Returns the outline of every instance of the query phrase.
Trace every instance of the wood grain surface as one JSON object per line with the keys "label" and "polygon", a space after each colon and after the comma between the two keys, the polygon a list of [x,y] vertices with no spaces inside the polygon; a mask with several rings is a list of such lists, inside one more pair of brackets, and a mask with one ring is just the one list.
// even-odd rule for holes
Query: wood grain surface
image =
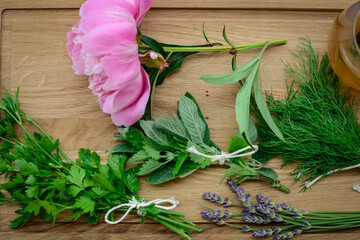
{"label": "wood grain surface", "polygon": [[[116,143],[111,137],[118,133],[109,117],[100,110],[95,98],[87,87],[87,77],[74,75],[66,49],[66,34],[79,19],[78,8],[83,1],[79,0],[48,1],[36,0],[19,1],[7,0],[0,0],[0,8],[4,10],[1,17],[1,84],[13,91],[20,86],[20,99],[24,110],[36,120],[50,135],[60,139],[63,149],[70,157],[75,158],[79,147],[85,147],[97,151],[106,162],[105,150]],[[272,91],[276,97],[283,98],[286,91],[286,78],[282,60],[294,61],[288,50],[296,50],[300,38],[309,37],[320,55],[326,51],[329,31],[333,22],[340,11],[355,1],[339,0],[286,1],[282,0],[264,1],[210,1],[189,0],[177,1],[155,0],[153,9],[149,11],[142,25],[143,33],[163,42],[178,44],[203,44],[202,27],[204,22],[207,34],[212,41],[222,41],[222,27],[226,25],[228,38],[234,43],[247,43],[286,37],[290,40],[284,45],[270,48],[265,53],[260,70],[261,86],[263,91]],[[225,53],[203,53],[192,56],[187,59],[181,69],[167,78],[163,85],[156,88],[154,117],[171,117],[176,108],[176,101],[187,91],[193,94],[198,101],[210,127],[211,137],[222,149],[226,150],[228,141],[237,131],[234,110],[236,86],[213,86],[198,80],[202,74],[218,74],[231,72],[231,55]],[[61,216],[55,226],[35,218],[22,229],[14,230],[6,228],[16,216],[14,212],[18,205],[0,206],[0,239],[181,239],[164,227],[149,220],[145,225],[140,225],[138,216],[132,215],[119,225],[111,226],[102,222],[96,226],[88,226],[82,218],[75,222],[64,222],[65,216]],[[250,235],[228,227],[218,227],[203,220],[199,213],[202,209],[200,204],[216,207],[201,199],[201,194],[206,191],[215,192],[236,200],[227,187],[218,183],[226,169],[221,167],[211,167],[208,169],[199,171],[186,178],[155,186],[145,183],[143,178],[139,194],[147,199],[176,197],[181,203],[177,210],[186,214],[189,219],[196,222],[205,231],[191,235],[195,239],[251,239]],[[291,187],[292,193],[286,194],[278,191],[265,183],[257,182],[245,182],[243,188],[253,194],[263,193],[277,202],[283,201],[288,202],[300,209],[312,211],[340,210],[345,211],[360,211],[359,194],[351,190],[352,184],[359,181],[359,170],[353,170],[328,177],[314,186],[312,190],[299,194],[300,187],[292,184],[292,180],[288,175],[292,167],[286,167],[278,171],[282,183]],[[354,229],[348,231],[301,235],[295,239],[360,239],[360,230]],[[239,53],[238,61],[239,65],[248,61],[259,53],[259,48]],[[270,166],[279,167],[281,163],[279,159],[275,159],[270,162]],[[360,93],[354,92],[358,100]]]}

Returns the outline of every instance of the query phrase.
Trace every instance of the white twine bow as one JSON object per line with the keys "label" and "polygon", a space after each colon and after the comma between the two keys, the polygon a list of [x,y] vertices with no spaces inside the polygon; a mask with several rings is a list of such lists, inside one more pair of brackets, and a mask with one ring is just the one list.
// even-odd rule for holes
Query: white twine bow
{"label": "white twine bow", "polygon": [[[203,157],[210,158],[212,162],[218,162],[219,165],[224,165],[227,159],[249,156],[257,152],[258,148],[257,144],[252,146],[248,146],[231,153],[227,153],[222,151],[221,154],[217,155],[208,155],[200,152],[193,146],[186,149],[187,152],[196,154]],[[240,153],[250,149],[254,149],[252,151],[245,153],[240,154]]]}
{"label": "white twine bow", "polygon": [[[141,202],[138,202],[134,195],[131,200],[130,199],[128,203],[119,205],[114,207],[107,212],[105,216],[105,221],[109,224],[117,224],[124,220],[131,211],[135,208],[137,209],[137,214],[141,216],[142,214],[142,210],[141,212],[140,208],[149,206],[155,203],[155,207],[166,210],[170,210],[173,209],[179,205],[179,201],[172,197],[168,199],[157,199],[150,201],[146,201],[142,200]],[[124,207],[129,207],[127,211],[125,212],[121,218],[115,221],[110,221],[109,219],[109,215],[116,210]],[[172,205],[170,206],[161,206],[162,203],[169,203]]]}

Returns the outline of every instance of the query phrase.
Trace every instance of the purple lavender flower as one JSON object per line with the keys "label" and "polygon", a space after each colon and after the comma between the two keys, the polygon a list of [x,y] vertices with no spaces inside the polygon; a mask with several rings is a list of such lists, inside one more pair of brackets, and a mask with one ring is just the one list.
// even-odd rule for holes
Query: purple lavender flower
{"label": "purple lavender flower", "polygon": [[263,204],[265,204],[272,208],[275,208],[275,203],[271,200],[270,199],[259,194],[260,195],[256,195],[258,202],[258,203]]}
{"label": "purple lavender flower", "polygon": [[258,230],[253,232],[252,236],[258,238],[258,237],[262,237],[266,236],[267,232],[266,233],[265,229],[261,228]]}
{"label": "purple lavender flower", "polygon": [[227,197],[224,199],[220,196],[215,193],[211,194],[210,192],[207,192],[203,194],[204,199],[209,200],[209,201],[217,203],[219,205],[223,205],[224,207],[228,207],[232,205],[232,203],[228,197]]}
{"label": "purple lavender flower", "polygon": [[282,222],[283,220],[281,216],[282,215],[276,214],[275,215],[274,221],[277,222]]}
{"label": "purple lavender flower", "polygon": [[309,222],[303,221],[303,223],[307,226],[304,226],[300,229],[304,230],[308,230],[312,227],[311,226]]}
{"label": "purple lavender flower", "polygon": [[274,234],[276,234],[276,235],[280,233],[282,230],[280,227],[273,227],[272,229]]}
{"label": "purple lavender flower", "polygon": [[281,240],[288,239],[292,237],[293,237],[293,233],[291,232],[286,232],[279,234],[274,237],[274,240]]}
{"label": "purple lavender flower", "polygon": [[245,232],[249,232],[250,231],[250,227],[246,225],[242,225],[242,231]]}
{"label": "purple lavender flower", "polygon": [[295,228],[294,231],[294,235],[298,235],[302,233],[302,229],[300,228]]}

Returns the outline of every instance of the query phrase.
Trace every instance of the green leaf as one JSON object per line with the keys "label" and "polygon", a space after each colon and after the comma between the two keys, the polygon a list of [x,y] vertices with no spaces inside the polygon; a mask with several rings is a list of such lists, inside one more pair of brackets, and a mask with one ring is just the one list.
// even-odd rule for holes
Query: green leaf
{"label": "green leaf", "polygon": [[147,178],[146,182],[153,184],[159,184],[168,181],[185,174],[189,173],[193,171],[199,167],[199,164],[193,163],[194,162],[188,160],[184,162],[181,168],[176,176],[172,176],[174,175],[172,173],[175,167],[175,163],[173,162],[169,162],[171,163],[167,164],[162,168],[154,172]]}
{"label": "green leaf", "polygon": [[206,75],[206,74],[201,76],[200,79],[208,83],[216,85],[222,85],[235,83],[245,78],[256,66],[258,62],[258,58],[256,58],[242,66],[231,73],[227,74],[219,75]]}
{"label": "green leaf", "polygon": [[116,190],[113,185],[109,180],[108,175],[107,173],[103,172],[104,173],[99,173],[94,175],[93,177],[95,185],[99,187],[102,187],[110,191],[115,192]]}
{"label": "green leaf", "polygon": [[124,165],[123,161],[127,161],[122,158],[127,158],[126,156],[118,154],[110,154],[108,158],[108,165],[109,167],[115,175],[116,176],[120,179],[122,179],[124,170]]}
{"label": "green leaf", "polygon": [[[245,140],[237,136],[233,136],[230,141],[229,143],[228,152],[231,153],[246,147],[249,146]],[[252,150],[247,150],[250,151]]]}
{"label": "green leaf", "polygon": [[229,168],[225,173],[219,184],[221,184],[226,178],[230,178],[248,176],[254,176],[258,175],[256,171],[251,168],[243,168],[235,164],[231,164]]}
{"label": "green leaf", "polygon": [[181,168],[181,167],[186,160],[188,159],[189,155],[189,153],[185,152],[181,152],[177,155],[176,162],[175,166],[172,172],[173,176],[174,176],[178,173]]}
{"label": "green leaf", "polygon": [[159,42],[158,42],[154,39],[145,35],[141,35],[141,40],[151,48],[151,49],[160,54],[165,58],[166,56],[166,54],[163,48]]}
{"label": "green leaf", "polygon": [[21,227],[29,221],[33,216],[34,215],[25,211],[23,211],[23,212],[20,217],[19,217],[12,221],[10,225],[9,226],[10,229],[13,229]]}
{"label": "green leaf", "polygon": [[[258,134],[256,126],[252,118],[250,116],[249,119],[249,131],[250,139],[250,143],[252,143],[256,141],[258,137]],[[241,131],[236,131],[238,132],[234,135],[240,137],[240,138],[244,138],[243,137],[240,132]]]}
{"label": "green leaf", "polygon": [[35,175],[29,175],[26,180],[25,183],[29,185],[34,185],[35,184],[37,180],[34,176]]}
{"label": "green leaf", "polygon": [[105,151],[105,153],[135,153],[139,150],[137,148],[132,146],[129,142],[124,142],[117,144],[110,149]]}
{"label": "green leaf", "polygon": [[178,105],[179,116],[184,124],[190,136],[191,140],[195,143],[200,145],[203,144],[203,140],[205,136],[206,129],[206,125],[199,115],[198,113],[198,109],[195,103],[189,98],[185,96],[181,96]]}
{"label": "green leaf", "polygon": [[70,194],[74,197],[75,197],[84,189],[73,185],[69,187],[68,190]]}
{"label": "green leaf", "polygon": [[95,202],[90,198],[86,196],[80,196],[77,200],[76,198],[76,202],[73,206],[74,208],[78,208],[82,209],[84,213],[93,212],[95,207]]}
{"label": "green leaf", "polygon": [[58,214],[58,210],[57,209],[54,205],[47,201],[38,201],[41,206],[45,208],[46,212],[54,217]]}
{"label": "green leaf", "polygon": [[275,181],[278,180],[278,175],[273,169],[267,168],[262,168],[255,170],[260,173],[260,174],[265,176]]}
{"label": "green leaf", "polygon": [[41,207],[41,206],[37,200],[33,200],[28,203],[28,205],[23,209],[26,211],[30,213],[33,213],[34,215],[38,215],[40,211]]}
{"label": "green leaf", "polygon": [[58,138],[54,143],[52,140],[45,136],[42,136],[39,144],[49,153],[50,153],[59,147],[60,144]]}
{"label": "green leaf", "polygon": [[91,189],[94,193],[100,197],[102,197],[105,192],[102,188],[98,187],[92,187]]}
{"label": "green leaf", "polygon": [[147,156],[155,160],[160,160],[158,159],[162,158],[161,153],[162,152],[158,150],[154,145],[149,142],[145,142],[144,145],[143,150],[146,152]]}
{"label": "green leaf", "polygon": [[141,165],[141,167],[137,175],[140,176],[146,175],[158,169],[162,166],[169,162],[168,160],[164,162],[158,162],[157,160],[151,159],[147,161],[146,162],[146,163]]}
{"label": "green leaf", "polygon": [[139,162],[145,161],[146,160],[150,158],[147,153],[146,151],[142,150],[139,151],[132,156],[128,161],[128,163]]}
{"label": "green leaf", "polygon": [[235,48],[229,40],[226,33],[225,25],[224,24],[223,31],[223,37],[226,42],[233,48],[235,49]]}
{"label": "green leaf", "polygon": [[88,219],[88,224],[91,225],[96,225],[98,222],[100,218],[100,213],[95,212],[94,211],[93,216],[89,216]]}
{"label": "green leaf", "polygon": [[140,125],[147,137],[148,137],[157,145],[159,145],[166,148],[167,149],[172,149],[170,145],[168,143],[167,134],[160,130],[161,129],[156,128],[155,123],[154,121],[148,121],[140,120]]}
{"label": "green leaf", "polygon": [[37,197],[39,190],[39,189],[38,185],[34,185],[36,186],[27,187],[27,190],[25,192],[27,197],[29,198],[33,198]]}
{"label": "green leaf", "polygon": [[236,119],[239,126],[239,130],[241,134],[244,133],[246,137],[249,141],[250,137],[249,130],[250,106],[250,101],[252,86],[256,78],[257,78],[259,66],[259,62],[258,62],[248,77],[246,81],[238,93],[236,99],[235,111],[236,115]]}
{"label": "green leaf", "polygon": [[35,174],[39,172],[38,166],[31,162],[29,162],[25,160],[21,159],[17,159],[16,161],[15,159],[15,164],[17,165],[21,172],[24,176],[28,176],[32,174]]}
{"label": "green leaf", "polygon": [[85,170],[75,165],[74,165],[70,168],[69,175],[67,177],[68,180],[72,183],[76,185],[81,188],[84,188],[83,183],[83,179],[85,178],[86,172]]}
{"label": "green leaf", "polygon": [[125,173],[124,181],[130,191],[135,195],[139,190],[140,186],[140,182],[133,169],[128,169]]}
{"label": "green leaf", "polygon": [[209,40],[205,32],[205,26],[203,22],[203,25],[202,30],[203,36],[208,44],[211,45],[213,44],[209,41]]}
{"label": "green leaf", "polygon": [[259,110],[265,121],[273,132],[279,139],[283,141],[285,140],[283,135],[282,133],[275,123],[272,117],[264,99],[260,89],[258,80],[258,76],[256,74],[256,78],[254,84],[254,94],[256,103]]}
{"label": "green leaf", "polygon": [[126,140],[132,144],[132,146],[136,147],[137,149],[141,150],[143,146],[143,143],[142,143],[145,138],[145,137],[141,131],[135,128],[131,128],[125,133],[126,137]]}
{"label": "green leaf", "polygon": [[189,136],[184,126],[184,125],[169,119],[165,118],[155,118],[154,121],[155,121],[155,125],[156,127],[165,131],[169,133],[177,136],[184,139],[189,139]]}
{"label": "green leaf", "polygon": [[[167,61],[172,61],[167,68],[164,69],[160,74],[157,79],[156,86],[158,86],[162,84],[166,77],[172,73],[172,72],[181,67],[182,64],[186,57],[191,55],[196,53],[194,52],[189,52],[187,53],[183,53],[173,54],[172,57]],[[175,60],[174,58],[175,56]]]}

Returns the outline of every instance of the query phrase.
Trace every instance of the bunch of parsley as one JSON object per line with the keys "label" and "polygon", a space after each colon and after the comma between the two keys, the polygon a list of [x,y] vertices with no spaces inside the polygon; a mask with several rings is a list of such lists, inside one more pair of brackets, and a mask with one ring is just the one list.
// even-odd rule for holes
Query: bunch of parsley
{"label": "bunch of parsley", "polygon": [[[75,163],[69,159],[59,147],[59,140],[54,140],[21,109],[18,99],[18,90],[14,97],[5,90],[5,95],[0,103],[0,109],[4,115],[0,122],[0,138],[2,142],[0,146],[0,175],[5,175],[5,182],[0,185],[0,205],[11,203],[18,203],[21,208],[15,212],[21,216],[11,222],[9,228],[17,228],[22,226],[35,216],[39,215],[43,220],[55,222],[58,214],[65,211],[73,213],[65,220],[75,220],[83,215],[87,217],[89,225],[97,224],[101,217],[102,213],[106,212],[115,206],[126,203],[134,197],[140,202],[144,200],[136,194],[141,184],[132,168],[125,171],[125,164],[128,158],[125,154],[110,154],[106,165],[100,164],[100,158],[96,153],[86,149],[80,149],[78,158]],[[153,204],[149,206],[140,208],[142,214],[141,220],[143,224],[145,216],[162,224],[183,237],[189,239],[190,230],[201,231],[201,229],[194,227],[192,223],[185,219],[183,214],[157,208]],[[42,132],[31,135],[24,125],[26,121]],[[20,126],[25,137],[21,137],[14,129],[15,125]],[[113,213],[109,217],[113,221]],[[128,209],[124,208],[118,210],[125,211]],[[7,191],[6,195],[1,191]]]}
{"label": "bunch of parsley", "polygon": [[[139,176],[150,174],[146,181],[153,184],[157,184],[165,182],[178,177],[183,177],[188,175],[200,168],[204,169],[213,164],[219,164],[214,162],[208,157],[189,152],[189,148],[195,147],[197,151],[208,156],[220,155],[221,151],[217,145],[210,140],[210,134],[208,126],[194,97],[191,94],[187,93],[179,99],[177,113],[174,113],[174,120],[163,118],[156,118],[152,121],[140,121],[139,127],[119,128],[120,136],[115,138],[124,141],[114,146],[109,152],[121,154],[128,154],[130,157],[128,162],[140,163],[134,168]],[[225,165],[229,167],[222,180],[228,177],[238,177],[238,183],[249,179],[266,181],[286,192],[290,191],[279,183],[277,173],[269,168],[260,168],[264,165],[259,165],[251,159],[249,161],[239,158],[226,159]],[[239,137],[235,136],[230,140],[228,152],[230,153],[252,145]]]}

